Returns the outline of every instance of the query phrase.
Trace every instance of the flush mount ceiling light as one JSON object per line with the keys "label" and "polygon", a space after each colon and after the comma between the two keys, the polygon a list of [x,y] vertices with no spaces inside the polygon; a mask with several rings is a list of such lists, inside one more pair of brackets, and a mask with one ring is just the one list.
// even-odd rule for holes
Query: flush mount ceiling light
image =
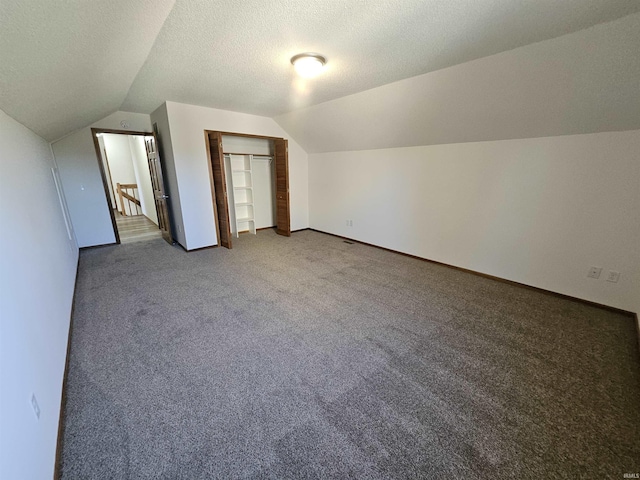
{"label": "flush mount ceiling light", "polygon": [[301,53],[291,58],[291,63],[293,64],[296,71],[302,78],[310,78],[314,77],[320,73],[326,63],[326,59],[322,56],[316,53]]}

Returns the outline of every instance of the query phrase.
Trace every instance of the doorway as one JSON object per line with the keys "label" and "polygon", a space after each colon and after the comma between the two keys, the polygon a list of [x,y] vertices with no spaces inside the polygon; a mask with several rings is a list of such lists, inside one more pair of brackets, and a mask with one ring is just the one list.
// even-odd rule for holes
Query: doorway
{"label": "doorway", "polygon": [[165,193],[161,164],[157,149],[157,142],[154,133],[98,129],[92,129],[92,134],[115,235],[116,243],[126,243],[162,237],[169,243],[173,243],[167,203],[168,197]]}
{"label": "doorway", "polygon": [[[205,130],[205,138],[208,160],[217,237],[219,245],[232,249],[232,232],[237,235],[243,231],[256,232],[261,210],[267,211],[265,218],[270,218],[273,224],[261,228],[275,228],[278,235],[291,236],[290,217],[288,164],[288,141],[283,138],[246,134]],[[256,162],[265,159],[271,162],[267,170],[268,175],[260,174]],[[262,192],[268,192],[267,197],[260,200],[261,195],[257,181],[259,177],[267,179]],[[270,216],[268,210],[273,211]]]}

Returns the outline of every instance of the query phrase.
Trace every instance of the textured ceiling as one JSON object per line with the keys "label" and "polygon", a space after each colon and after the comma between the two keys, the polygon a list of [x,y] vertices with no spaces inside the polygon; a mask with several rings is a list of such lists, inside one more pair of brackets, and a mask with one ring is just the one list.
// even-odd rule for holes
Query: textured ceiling
{"label": "textured ceiling", "polygon": [[399,81],[274,117],[275,121],[309,153],[359,150],[552,136],[640,129],[640,12],[559,37]]}
{"label": "textured ceiling", "polygon": [[[335,0],[280,1],[266,0],[184,1],[178,0],[122,106],[123,110],[150,112],[167,100],[270,116],[333,99],[381,85],[561,35],[640,10],[640,2],[636,0],[368,0],[353,1]],[[309,82],[298,81],[289,62],[293,55],[305,51],[316,51],[328,58],[326,73]]]}
{"label": "textured ceiling", "polygon": [[97,0],[0,0],[0,109],[46,139],[52,140],[96,121],[118,109],[145,60],[173,4],[174,0]]}
{"label": "textured ceiling", "polygon": [[[149,114],[166,100],[271,116],[301,108],[571,32],[640,11],[639,0],[358,0],[347,2],[343,0],[243,0],[190,0],[102,1],[2,0],[0,7],[0,108],[45,138],[54,139],[119,109]],[[289,61],[291,56],[302,51],[318,51],[328,58],[327,70],[318,78],[304,83],[295,77]]]}

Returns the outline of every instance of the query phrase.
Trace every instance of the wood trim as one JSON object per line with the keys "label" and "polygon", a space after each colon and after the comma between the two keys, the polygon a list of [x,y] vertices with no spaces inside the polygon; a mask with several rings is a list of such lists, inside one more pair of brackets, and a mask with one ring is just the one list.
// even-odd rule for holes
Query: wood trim
{"label": "wood trim", "polygon": [[219,246],[220,244],[220,230],[218,216],[218,211],[217,207],[215,185],[213,173],[213,169],[211,156],[209,136],[209,131],[205,130],[204,134],[205,138],[205,143],[207,158],[207,162],[209,174],[211,189],[212,202],[213,206],[214,217],[214,221],[216,232],[216,236]]}
{"label": "wood trim", "polygon": [[123,193],[120,187],[120,186],[119,182],[117,185],[117,189],[118,197],[120,201],[120,206],[122,215],[125,216],[126,216],[126,211],[123,198]]}
{"label": "wood trim", "polygon": [[[628,316],[637,318],[637,314],[629,311],[568,295],[510,280],[457,266],[434,260],[409,254],[395,250],[339,235],[326,232],[312,228],[297,230],[298,231],[309,230],[347,240],[352,242],[369,246],[419,260],[443,266],[460,271],[514,286],[521,287],[549,295],[580,303]],[[640,329],[638,334],[640,338]],[[636,324],[639,326],[636,319]]]}
{"label": "wood trim", "polygon": [[[217,206],[215,183],[215,176],[213,171],[210,136],[215,135],[221,143],[224,135],[231,136],[253,138],[269,140],[273,142],[274,154],[255,154],[245,153],[225,152],[219,147],[219,152],[223,160],[222,165],[224,171],[224,155],[249,155],[261,157],[269,157],[273,159],[277,162],[278,152],[278,145],[282,144],[280,155],[284,154],[285,161],[286,193],[286,229],[277,228],[276,232],[281,235],[290,236],[290,204],[289,193],[288,170],[288,140],[282,137],[274,137],[263,135],[239,133],[237,132],[225,132],[217,130],[204,130],[205,138],[205,147],[207,152],[210,178],[210,182],[212,187],[212,200],[214,207],[214,215],[216,227],[216,232],[219,244],[221,244],[220,237],[219,213]],[[279,194],[277,186],[278,167],[274,167],[276,178],[276,191],[274,192],[276,204],[276,217],[278,217],[278,202]],[[243,232],[237,232],[238,234]]]}
{"label": "wood trim", "polygon": [[[114,134],[138,136],[153,137],[157,155],[159,155],[159,146],[155,132],[151,131],[150,132],[100,128],[91,128],[93,142],[96,153],[96,157],[101,175],[111,218],[114,235],[116,240],[115,244],[121,244],[121,242],[117,227],[114,211],[111,204],[111,195],[110,195],[103,164],[102,153],[99,144],[97,134]],[[172,225],[167,205],[167,219],[169,223],[169,238],[163,237],[168,243],[173,244],[172,231]],[[117,192],[112,184],[114,198]],[[125,212],[124,205],[121,200],[121,205],[124,213]],[[98,245],[96,247],[104,246],[108,244]],[[109,167],[107,158],[105,161]],[[117,203],[114,199],[117,209]],[[164,182],[162,186],[164,190]],[[141,206],[139,202],[137,205]],[[110,171],[109,176],[111,177]]]}
{"label": "wood trim", "polygon": [[153,131],[147,132],[137,131],[121,130],[115,129],[95,128],[91,128],[92,132],[110,134],[120,134],[140,136],[153,136]]}
{"label": "wood trim", "polygon": [[118,242],[114,242],[112,243],[104,244],[88,246],[83,247],[79,247],[79,250],[84,251],[82,250],[87,250],[97,248],[101,248],[111,246],[118,245]]}
{"label": "wood trim", "polygon": [[178,242],[175,242],[187,253],[194,252],[204,250],[216,248],[220,248],[220,244],[213,245],[209,246],[201,247],[193,249],[188,249]]}
{"label": "wood trim", "polygon": [[276,224],[277,226],[276,233],[280,235],[287,236],[291,236],[290,220],[290,197],[288,167],[288,140],[284,139],[277,139],[273,141],[274,147],[274,164],[275,184]]}
{"label": "wood trim", "polygon": [[220,134],[222,136],[226,135],[231,136],[235,136],[253,138],[268,139],[273,140],[277,139],[281,139],[284,137],[275,137],[263,135],[251,134],[242,133],[234,132],[225,132],[217,130],[205,130],[206,133],[212,132],[216,132]]}
{"label": "wood trim", "polygon": [[[205,147],[207,151],[210,178],[210,182],[212,186],[212,199],[214,207],[214,214],[216,226],[216,232],[219,244],[221,244],[220,237],[219,214],[217,204],[215,186],[215,181],[212,162],[210,136],[215,135],[221,143],[224,135],[230,136],[254,138],[269,140],[273,142],[274,153],[269,155],[263,154],[242,154],[230,152],[225,152],[219,147],[219,152],[223,159],[225,154],[248,155],[270,157],[274,160],[274,168],[276,188],[274,193],[276,206],[276,233],[281,235],[290,236],[291,232],[290,227],[290,209],[291,211],[290,201],[288,167],[288,140],[282,137],[274,137],[263,135],[239,133],[237,132],[225,132],[217,130],[204,130],[205,138]],[[284,188],[279,191],[278,172],[279,174],[278,164],[279,156],[284,158],[284,172],[280,172],[281,177],[285,180]],[[286,216],[286,222],[277,222],[281,216]]]}
{"label": "wood trim", "polygon": [[111,218],[114,233],[117,245],[121,243],[118,231],[114,212],[111,203],[109,189],[103,164],[102,157],[97,135],[99,133],[112,133],[110,132],[105,132],[100,129],[91,128],[92,136],[96,155],[96,159],[98,164],[105,192],[105,198],[107,202]]}
{"label": "wood trim", "polygon": [[218,244],[232,250],[232,240],[230,219],[229,204],[225,171],[225,160],[222,148],[222,140],[219,132],[212,131],[207,133],[208,159],[210,167],[213,199],[217,208],[213,211],[217,213],[214,219],[218,236]]}
{"label": "wood trim", "polygon": [[178,245],[180,247],[186,252],[190,251],[186,249],[181,243],[176,240],[174,245]]}
{"label": "wood trim", "polygon": [[639,351],[640,349],[640,317],[638,313],[633,313],[633,314],[635,317],[636,331],[637,335],[638,345]]}
{"label": "wood trim", "polygon": [[[110,169],[110,165],[109,163],[108,156],[105,149],[104,154],[104,165],[105,163],[107,167],[108,181],[110,182],[111,186],[111,191],[113,195],[113,198],[109,197],[111,203],[111,200],[117,209],[116,193],[115,188],[115,186],[113,185],[113,181]],[[110,208],[113,208],[113,205],[110,205]]]}
{"label": "wood trim", "polygon": [[57,480],[61,478],[61,470],[64,430],[65,419],[64,414],[66,403],[66,392],[68,381],[69,364],[73,331],[73,321],[75,309],[75,296],[77,289],[79,271],[80,255],[78,255],[76,269],[76,273],[72,303],[71,307],[69,327],[66,354],[62,385],[61,398],[57,436],[55,459],[54,472],[53,479]]}

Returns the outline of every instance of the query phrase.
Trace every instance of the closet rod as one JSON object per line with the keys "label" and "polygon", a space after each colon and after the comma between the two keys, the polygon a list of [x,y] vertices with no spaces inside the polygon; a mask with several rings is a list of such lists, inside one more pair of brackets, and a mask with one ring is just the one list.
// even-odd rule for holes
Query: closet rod
{"label": "closet rod", "polygon": [[273,156],[274,155],[266,154],[244,153],[230,152],[229,152],[223,152],[223,155],[251,155],[254,157],[265,157],[272,158]]}

